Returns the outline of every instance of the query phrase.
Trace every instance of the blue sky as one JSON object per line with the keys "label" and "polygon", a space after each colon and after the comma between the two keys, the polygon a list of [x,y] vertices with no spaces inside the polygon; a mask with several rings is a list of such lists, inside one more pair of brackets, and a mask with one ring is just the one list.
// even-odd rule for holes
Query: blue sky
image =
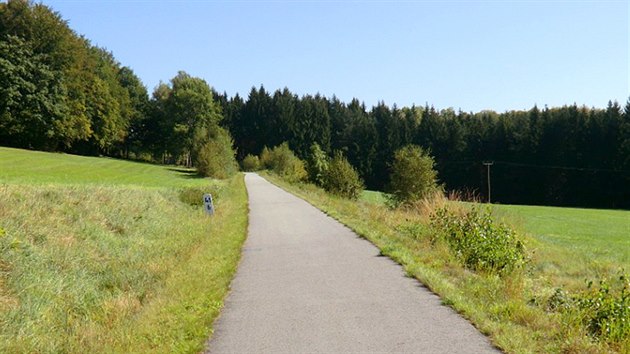
{"label": "blue sky", "polygon": [[111,51],[122,64],[131,67],[151,92],[160,80],[166,82],[180,70],[204,79],[219,91],[246,96],[252,87],[263,84],[268,91],[286,87],[299,95],[320,93],[327,96],[336,95],[345,102],[357,97],[369,106],[381,101],[402,106],[431,104],[440,109],[450,107],[467,111],[529,109],[535,104],[554,106],[573,104],[602,107],[611,99],[623,105],[630,94],[629,22],[630,12],[628,1],[287,1],[62,1],[42,1],[59,12],[75,31]]}

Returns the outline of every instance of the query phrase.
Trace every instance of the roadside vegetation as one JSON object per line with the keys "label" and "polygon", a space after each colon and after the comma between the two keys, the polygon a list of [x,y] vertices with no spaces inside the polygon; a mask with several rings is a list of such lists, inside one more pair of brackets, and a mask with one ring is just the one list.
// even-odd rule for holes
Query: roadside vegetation
{"label": "roadside vegetation", "polygon": [[[223,180],[202,179],[192,170],[100,158],[92,158],[0,148],[0,352],[7,353],[87,353],[149,353],[198,352],[203,350],[240,258],[240,249],[246,235],[247,217],[246,194],[242,175]],[[216,213],[212,217],[205,215],[199,204],[206,191],[215,195]]]}
{"label": "roadside vegetation", "polygon": [[[444,304],[453,307],[490,338],[494,344],[507,352],[519,353],[546,352],[589,353],[630,352],[630,285],[628,281],[628,258],[627,249],[630,212],[616,211],[583,210],[575,214],[573,209],[543,207],[539,210],[519,215],[519,209],[535,207],[488,206],[447,199],[431,173],[420,168],[415,176],[402,174],[392,180],[402,184],[424,181],[427,188],[420,198],[413,192],[394,203],[392,194],[364,191],[358,200],[331,193],[313,183],[290,183],[273,173],[264,174],[273,182],[307,200],[375,244],[383,254],[400,263],[409,275],[416,278],[442,298]],[[411,146],[395,155],[409,158],[413,164],[432,168],[430,157]],[[592,226],[575,238],[573,231],[590,222]],[[564,222],[548,223],[535,220],[541,216]]]}
{"label": "roadside vegetation", "polygon": [[[500,347],[511,352],[630,352],[628,302],[628,212],[579,212],[567,209],[487,208],[444,198],[445,188],[490,194],[486,186],[489,171],[480,167],[483,160],[493,161],[493,202],[615,208],[630,208],[630,103],[609,102],[605,109],[571,106],[503,112],[483,111],[475,113],[425,107],[388,107],[383,101],[369,109],[356,98],[347,103],[317,94],[299,97],[287,88],[272,93],[254,86],[246,99],[216,92],[206,81],[181,71],[150,94],[134,72],[117,61],[112,53],[73,31],[61,16],[46,5],[29,1],[0,2],[0,144],[12,147],[136,159],[143,163],[0,148],[0,352],[171,352],[200,350],[234,271],[246,226],[246,198],[235,155],[245,171],[270,170],[270,178],[312,202],[368,239],[480,328]],[[217,195],[217,214],[210,220],[201,213],[196,196],[207,190]],[[365,192],[364,187],[389,193]],[[167,168],[153,163],[178,164]]]}

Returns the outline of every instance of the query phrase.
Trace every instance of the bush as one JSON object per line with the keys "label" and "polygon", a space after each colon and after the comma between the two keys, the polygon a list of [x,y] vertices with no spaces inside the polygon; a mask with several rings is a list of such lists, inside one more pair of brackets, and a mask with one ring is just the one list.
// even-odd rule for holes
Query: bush
{"label": "bush", "polygon": [[524,246],[513,230],[504,224],[494,222],[489,210],[483,213],[474,208],[463,215],[457,215],[446,208],[441,208],[432,216],[431,224],[436,231],[435,235],[444,239],[453,253],[467,268],[478,271],[488,271],[494,273],[507,274],[520,267],[525,263],[526,257]]}
{"label": "bush", "polygon": [[309,180],[317,185],[322,186],[324,185],[324,177],[326,172],[328,168],[328,157],[324,151],[320,147],[316,142],[311,147],[311,153],[309,158],[307,167],[308,167]]}
{"label": "bush", "polygon": [[350,199],[357,199],[360,195],[364,188],[363,184],[357,172],[341,153],[337,152],[332,160],[329,162],[328,167],[323,177],[323,186],[326,191]]}
{"label": "bush", "polygon": [[575,298],[576,305],[582,313],[581,317],[584,324],[591,334],[597,337],[613,343],[621,343],[630,339],[630,278],[626,275],[620,275],[617,282],[610,282],[602,279],[599,283],[599,287],[595,288],[592,282],[589,282],[588,287],[589,291]]}
{"label": "bush", "polygon": [[434,169],[434,160],[420,147],[413,145],[409,145],[402,148],[395,153],[390,180],[389,188],[390,194],[390,203],[395,206],[403,204],[411,204],[422,199],[437,188],[437,173]]}
{"label": "bush", "polygon": [[180,201],[186,204],[193,206],[201,206],[204,204],[203,199],[204,194],[208,193],[212,195],[213,201],[215,204],[224,190],[219,185],[211,185],[206,187],[188,187],[180,189],[178,195]]}
{"label": "bush", "polygon": [[232,147],[233,142],[227,131],[221,128],[217,128],[210,141],[201,146],[195,155],[195,166],[200,174],[204,176],[222,179],[228,178],[238,171],[238,166],[235,157],[235,153]]}
{"label": "bush", "polygon": [[272,154],[270,149],[265,146],[260,154],[259,162],[260,164],[260,168],[263,169],[272,169]]}
{"label": "bush", "polygon": [[307,173],[305,167],[304,162],[297,157],[295,155],[290,149],[286,142],[270,150],[267,157],[265,155],[263,159],[264,149],[260,159],[266,162],[263,162],[274,172],[286,180],[293,183],[303,181],[307,178]]}
{"label": "bush", "polygon": [[600,279],[599,286],[595,286],[593,281],[588,281],[587,290],[576,294],[571,294],[558,287],[544,304],[547,311],[552,312],[558,312],[567,315],[567,321],[572,322],[577,319],[579,325],[584,327],[593,339],[606,342],[614,346],[621,344],[621,352],[625,352],[623,348],[630,338],[630,277],[622,271],[619,277],[615,279]]}
{"label": "bush", "polygon": [[249,154],[243,159],[242,163],[242,167],[243,171],[250,172],[259,170],[261,166],[259,157]]}

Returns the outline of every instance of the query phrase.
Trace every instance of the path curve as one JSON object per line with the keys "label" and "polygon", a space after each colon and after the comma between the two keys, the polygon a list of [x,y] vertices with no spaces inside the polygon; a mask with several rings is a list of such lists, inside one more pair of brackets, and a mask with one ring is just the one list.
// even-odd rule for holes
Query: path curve
{"label": "path curve", "polygon": [[243,256],[221,315],[215,324],[215,333],[208,345],[208,353],[322,353],[345,352],[474,353],[498,353],[484,336],[451,309],[441,305],[440,299],[415,280],[404,276],[402,268],[386,257],[380,257],[376,247],[306,202],[275,186],[256,174],[248,173],[245,177],[249,198],[249,233],[243,249]]}

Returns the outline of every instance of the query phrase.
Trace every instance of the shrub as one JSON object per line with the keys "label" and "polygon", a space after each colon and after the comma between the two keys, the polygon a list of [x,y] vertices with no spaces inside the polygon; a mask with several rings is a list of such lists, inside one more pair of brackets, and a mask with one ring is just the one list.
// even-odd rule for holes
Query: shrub
{"label": "shrub", "polygon": [[180,189],[178,195],[180,201],[184,203],[188,204],[192,206],[201,206],[204,204],[203,199],[203,195],[207,193],[211,194],[215,204],[220,197],[224,189],[217,185],[211,185],[206,187],[188,187]]}
{"label": "shrub", "polygon": [[328,157],[324,151],[320,147],[316,142],[311,147],[311,154],[310,154],[307,167],[308,167],[309,180],[314,183],[320,186],[324,186],[324,177],[326,172],[328,168]]}
{"label": "shrub", "polygon": [[326,191],[350,199],[357,199],[363,190],[364,188],[363,184],[357,172],[347,160],[340,152],[337,152],[331,161],[329,162],[328,167],[323,177],[323,186]]}
{"label": "shrub", "polygon": [[260,164],[260,168],[263,169],[272,169],[272,157],[271,150],[265,146],[260,154],[259,162]]}
{"label": "shrub", "polygon": [[437,173],[434,169],[434,160],[420,147],[413,145],[409,145],[402,148],[395,153],[390,179],[389,189],[390,193],[390,203],[395,206],[403,204],[411,204],[423,198],[436,189],[437,185]]}
{"label": "shrub", "polygon": [[617,282],[612,282],[605,280],[601,280],[598,288],[594,287],[592,282],[589,282],[588,287],[589,291],[576,297],[575,301],[579,310],[583,313],[581,316],[583,323],[591,334],[597,337],[613,343],[621,343],[630,339],[630,280],[627,275],[620,275]]}
{"label": "shrub", "polygon": [[264,159],[266,165],[274,172],[286,180],[293,183],[303,181],[307,178],[307,173],[305,167],[304,162],[297,157],[295,155],[290,149],[286,142],[273,148]]}
{"label": "shrub", "polygon": [[232,147],[233,142],[228,132],[218,127],[211,140],[201,146],[195,155],[195,166],[200,174],[204,176],[222,179],[227,178],[237,172],[238,166],[235,157],[235,153]]}
{"label": "shrub", "polygon": [[243,171],[252,172],[250,171],[255,171],[259,170],[261,166],[259,157],[249,154],[243,159],[242,163],[242,167]]}
{"label": "shrub", "polygon": [[630,334],[630,279],[627,274],[622,273],[618,278],[611,280],[602,278],[599,282],[599,286],[595,286],[593,281],[588,281],[587,290],[579,293],[571,294],[559,288],[544,302],[546,311],[564,313],[567,317],[567,322],[574,322],[577,318],[577,324],[584,327],[593,339],[606,342],[615,346],[621,344],[621,352],[624,352],[624,344],[627,350]]}
{"label": "shrub", "polygon": [[436,231],[436,236],[444,239],[453,253],[467,268],[478,271],[488,271],[494,273],[507,274],[525,264],[526,258],[524,246],[512,229],[503,223],[497,223],[493,221],[490,211],[479,212],[476,207],[462,215],[457,215],[446,208],[441,208],[432,216],[431,224]]}

